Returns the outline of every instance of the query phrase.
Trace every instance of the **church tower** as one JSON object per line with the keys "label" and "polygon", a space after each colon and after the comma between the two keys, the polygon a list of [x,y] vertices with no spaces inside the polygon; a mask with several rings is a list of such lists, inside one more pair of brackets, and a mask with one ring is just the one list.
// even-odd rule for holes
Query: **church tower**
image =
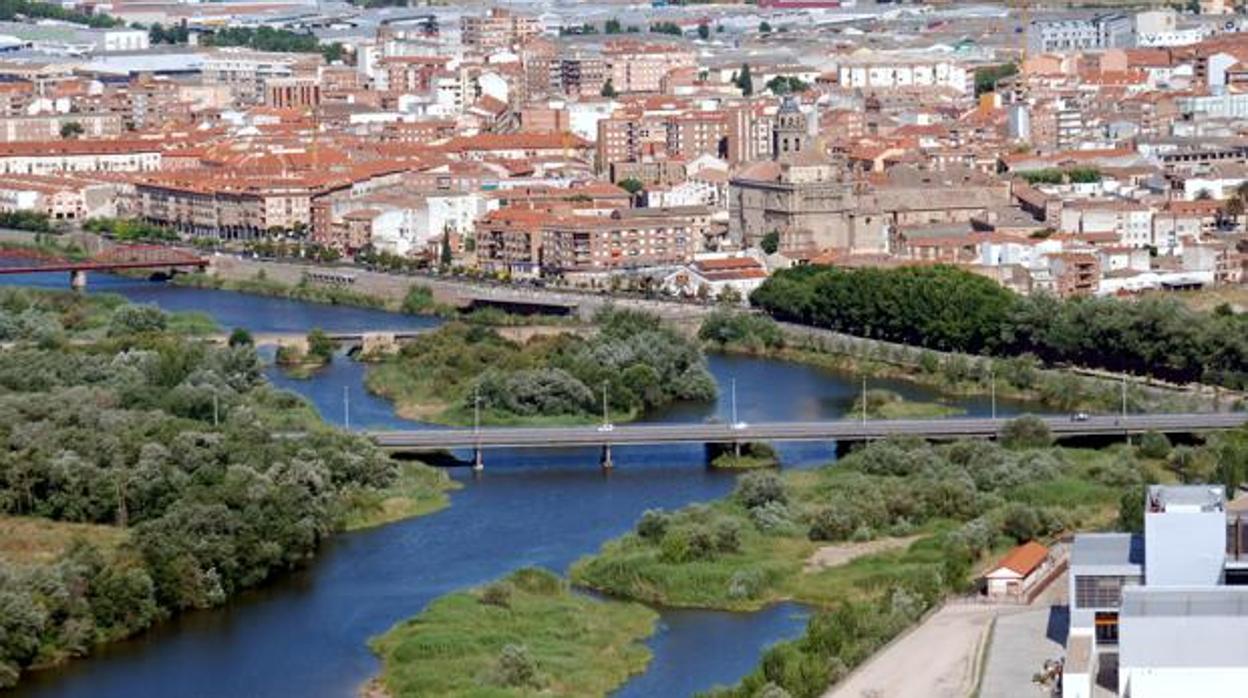
{"label": "church tower", "polygon": [[788,160],[808,146],[807,137],[807,125],[805,116],[801,112],[795,99],[791,96],[786,96],[783,100],[778,112],[772,134],[772,149],[773,159],[781,161]]}

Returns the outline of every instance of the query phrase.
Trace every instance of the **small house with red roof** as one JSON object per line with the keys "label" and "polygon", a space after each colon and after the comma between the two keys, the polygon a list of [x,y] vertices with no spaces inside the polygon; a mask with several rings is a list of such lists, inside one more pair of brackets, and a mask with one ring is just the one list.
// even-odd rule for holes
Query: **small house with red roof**
{"label": "small house with red roof", "polygon": [[1048,547],[1034,541],[1030,541],[1011,550],[991,569],[984,576],[988,596],[994,599],[1027,601],[1038,589],[1036,585],[1048,579],[1055,563]]}

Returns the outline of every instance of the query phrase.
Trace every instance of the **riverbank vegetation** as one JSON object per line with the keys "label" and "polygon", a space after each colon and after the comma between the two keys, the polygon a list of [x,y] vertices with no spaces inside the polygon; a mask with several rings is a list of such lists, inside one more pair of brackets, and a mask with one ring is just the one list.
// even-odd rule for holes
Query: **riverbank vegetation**
{"label": "riverbank vegetation", "polygon": [[177,335],[190,336],[209,334],[219,329],[210,316],[197,312],[165,313],[151,306],[129,304],[120,296],[105,294],[88,295],[71,292],[38,291],[20,287],[2,287],[0,291],[0,342],[32,343],[47,348],[63,345],[67,340],[88,341],[146,332],[166,332]]}
{"label": "riverbank vegetation", "polygon": [[[1122,386],[1119,380],[1079,375],[1069,370],[1045,368],[1036,356],[1029,354],[1000,358],[947,353],[849,337],[826,338],[810,335],[789,339],[776,321],[769,317],[724,310],[713,313],[704,320],[698,335],[710,349],[794,361],[870,378],[902,379],[952,395],[985,395],[995,392],[998,398],[1037,402],[1061,411],[1118,411],[1122,409]],[[1131,384],[1127,388],[1127,408],[1134,413],[1148,411],[1198,411],[1214,400]]]}
{"label": "riverbank vegetation", "polygon": [[853,270],[810,266],[778,271],[753,293],[750,301],[776,318],[853,335],[945,351],[1002,356],[1030,355],[1047,364],[1068,364],[1127,373],[1181,383],[1198,381],[1233,389],[1248,389],[1248,314],[1196,312],[1171,298],[1147,297],[1131,302],[1105,298],[1058,299],[1047,295],[1018,296],[986,278],[956,268],[940,266]]}
{"label": "riverbank vegetation", "polygon": [[[614,596],[665,605],[750,610],[789,598],[817,608],[804,637],[769,648],[757,669],[735,687],[711,692],[715,696],[754,697],[771,683],[797,698],[819,695],[949,594],[969,589],[975,571],[994,555],[1021,541],[1049,538],[1065,531],[1119,526],[1120,504],[1142,501],[1142,484],[1173,478],[1156,437],[1138,448],[1122,445],[1101,450],[1059,449],[1027,419],[1001,443],[968,441],[934,445],[911,439],[887,439],[861,447],[833,466],[780,474],[763,471],[743,474],[730,498],[673,511],[646,511],[632,532],[603,546],[599,553],[579,560],[570,571],[573,582]],[[1213,478],[1238,485],[1248,458],[1248,430],[1225,435],[1196,450],[1220,464]],[[823,545],[916,536],[917,540],[906,548],[873,553],[827,569],[807,563]],[[1122,527],[1133,526],[1128,513]]]}
{"label": "riverbank vegetation", "polygon": [[378,682],[385,694],[397,698],[440,695],[604,697],[646,666],[651,654],[641,641],[653,632],[658,615],[640,604],[598,600],[573,592],[558,576],[541,569],[524,569],[482,588],[454,593],[436,600],[417,616],[399,624],[370,643],[383,662],[383,672]]}
{"label": "riverbank vegetation", "polygon": [[966,410],[960,407],[939,402],[924,402],[908,400],[895,391],[878,389],[867,390],[865,397],[856,398],[847,416],[851,418],[865,415],[869,419],[920,419],[945,417],[965,414]]}
{"label": "riverbank vegetation", "polygon": [[315,328],[308,333],[304,342],[281,344],[276,350],[275,363],[291,376],[299,378],[307,378],[318,369],[332,363],[335,347],[333,340],[321,328]]}
{"label": "riverbank vegetation", "polygon": [[478,405],[482,424],[563,424],[588,423],[602,419],[604,392],[611,421],[628,421],[648,409],[683,400],[709,401],[717,392],[698,345],[662,324],[657,317],[632,311],[606,310],[596,317],[597,332],[587,337],[571,334],[537,336],[522,344],[507,340],[489,327],[452,322],[405,345],[399,353],[370,368],[366,383],[369,390],[395,402],[401,415],[449,424],[471,424]]}
{"label": "riverbank vegetation", "polygon": [[779,466],[779,455],[773,446],[764,442],[747,442],[740,445],[739,451],[726,444],[707,444],[708,449],[716,449],[718,453],[712,453],[711,464],[713,468],[733,470],[748,470],[766,468],[773,468]]}
{"label": "riverbank vegetation", "polygon": [[[22,671],[88,653],[95,645],[128,636],[179,610],[220,605],[234,593],[308,561],[325,538],[341,528],[364,526],[409,512],[425,512],[444,504],[448,478],[420,464],[399,465],[363,438],[326,427],[302,399],[268,386],[252,346],[221,347],[173,336],[160,310],[105,301],[87,301],[99,340],[57,346],[23,345],[0,352],[0,515],[22,539],[0,546],[0,687],[14,684]],[[21,296],[52,318],[80,307],[57,296],[25,290]],[[277,432],[300,431],[303,438],[279,438]]]}

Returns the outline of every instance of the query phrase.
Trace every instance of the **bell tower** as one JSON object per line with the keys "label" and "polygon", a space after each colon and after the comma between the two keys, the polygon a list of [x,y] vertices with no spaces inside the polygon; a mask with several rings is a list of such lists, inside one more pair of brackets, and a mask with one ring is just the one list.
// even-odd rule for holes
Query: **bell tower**
{"label": "bell tower", "polygon": [[807,137],[807,125],[805,117],[800,110],[796,101],[792,96],[785,96],[777,114],[772,134],[772,151],[774,160],[788,160],[808,146]]}

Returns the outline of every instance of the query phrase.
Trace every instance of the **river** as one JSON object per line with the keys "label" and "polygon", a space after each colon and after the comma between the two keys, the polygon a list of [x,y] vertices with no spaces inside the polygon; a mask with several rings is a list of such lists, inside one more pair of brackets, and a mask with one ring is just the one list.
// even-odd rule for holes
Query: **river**
{"label": "river", "polygon": [[[597,466],[597,450],[491,451],[479,477],[462,468],[452,473],[465,487],[452,493],[452,506],[433,515],[334,538],[309,567],[239,596],[223,608],[184,614],[134,639],[100,648],[93,656],[56,669],[27,674],[13,695],[25,697],[141,698],[150,697],[348,697],[380,668],[365,641],[417,612],[438,595],[495,579],[520,566],[537,565],[560,571],[607,540],[628,530],[647,508],[671,508],[721,497],[731,490],[735,475],[708,470],[701,446],[616,447],[614,470],[606,475]],[[615,693],[619,698],[677,697],[735,681],[753,668],[765,646],[800,633],[806,620],[803,609],[790,603],[749,614],[661,609],[660,631],[648,641],[655,657],[649,668]],[[686,422],[732,418],[731,384],[735,379],[738,418],[745,421],[816,419],[843,416],[861,387],[855,378],[806,366],[765,359],[712,355],[708,361],[722,393],[715,405],[681,405],[647,417],[647,421]],[[243,327],[253,332],[430,327],[438,320],[342,306],[330,306],[97,275],[92,275],[90,291],[117,293],[173,311],[194,310],[210,314],[223,328]],[[363,391],[364,366],[341,357],[309,380],[292,379],[271,368],[267,374],[274,383],[308,397],[328,421],[342,424],[349,408],[351,426],[421,426],[397,418],[388,403]],[[836,458],[833,444],[783,444],[779,449],[784,467],[810,467]],[[63,274],[5,277],[6,282],[61,289],[67,285]],[[876,381],[871,387],[891,388],[913,398],[932,399],[935,394],[902,382]],[[959,399],[971,414],[986,414],[989,408],[986,398]],[[1018,412],[1019,405],[1001,401],[1000,413]]]}

